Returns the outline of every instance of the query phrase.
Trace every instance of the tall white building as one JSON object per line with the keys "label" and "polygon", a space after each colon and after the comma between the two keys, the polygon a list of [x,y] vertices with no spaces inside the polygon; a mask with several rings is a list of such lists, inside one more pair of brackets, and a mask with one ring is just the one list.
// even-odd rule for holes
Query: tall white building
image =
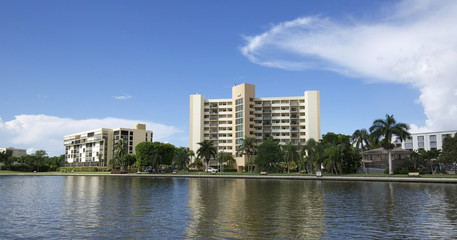
{"label": "tall white building", "polygon": [[428,151],[434,149],[439,150],[443,149],[442,148],[443,139],[447,136],[453,137],[457,132],[457,131],[441,131],[437,132],[415,133],[411,134],[411,137],[402,142],[402,147],[403,149],[412,150],[417,150],[422,149]]}
{"label": "tall white building", "polygon": [[196,152],[199,147],[198,143],[207,140],[212,141],[219,151],[230,152],[235,157],[237,170],[241,172],[246,164],[246,156],[241,156],[236,152],[245,137],[255,137],[258,145],[266,138],[272,137],[279,140],[281,145],[290,141],[296,144],[304,144],[309,138],[320,139],[320,91],[305,91],[303,96],[291,97],[279,97],[255,98],[255,85],[245,84],[235,85],[232,89],[232,98],[226,99],[205,99],[203,95],[197,94],[190,96],[190,149]]}
{"label": "tall white building", "polygon": [[114,155],[114,146],[121,138],[126,143],[128,152],[129,153],[135,154],[135,148],[137,144],[146,141],[153,142],[153,132],[150,130],[146,130],[146,124],[136,124],[134,129],[126,128],[120,128],[114,129],[102,128],[64,136],[65,158],[68,163],[99,163],[102,159],[106,162],[112,159]]}

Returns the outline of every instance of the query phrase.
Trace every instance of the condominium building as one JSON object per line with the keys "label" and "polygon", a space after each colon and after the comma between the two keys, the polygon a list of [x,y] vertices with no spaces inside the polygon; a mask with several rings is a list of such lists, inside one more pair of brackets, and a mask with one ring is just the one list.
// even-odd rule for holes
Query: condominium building
{"label": "condominium building", "polygon": [[0,148],[0,152],[4,152],[9,155],[12,156],[19,157],[26,156],[27,154],[26,149],[19,149],[12,147],[9,147],[5,148]]}
{"label": "condominium building", "polygon": [[246,164],[246,157],[236,152],[245,137],[255,137],[259,146],[265,138],[272,137],[279,140],[281,145],[290,141],[296,144],[304,144],[309,138],[320,139],[320,91],[305,91],[304,96],[256,98],[254,85],[245,83],[240,85],[235,85],[232,89],[232,98],[226,99],[205,99],[203,95],[197,94],[190,96],[190,149],[196,152],[199,147],[198,143],[207,140],[212,141],[219,151],[230,152],[235,157],[237,170],[241,172]]}
{"label": "condominium building", "polygon": [[443,139],[447,136],[453,137],[457,132],[457,131],[440,131],[438,132],[415,133],[411,134],[411,137],[406,139],[401,143],[401,147],[404,149],[411,150],[417,150],[422,149],[428,151],[434,149],[439,150],[443,149],[442,148]]}
{"label": "condominium building", "polygon": [[114,129],[102,128],[83,132],[64,136],[65,158],[68,163],[96,163],[110,161],[114,155],[114,146],[121,138],[126,144],[128,153],[135,154],[135,148],[137,144],[146,141],[153,142],[153,132],[150,130],[146,130],[146,124],[136,124],[134,129],[126,128],[120,128]]}

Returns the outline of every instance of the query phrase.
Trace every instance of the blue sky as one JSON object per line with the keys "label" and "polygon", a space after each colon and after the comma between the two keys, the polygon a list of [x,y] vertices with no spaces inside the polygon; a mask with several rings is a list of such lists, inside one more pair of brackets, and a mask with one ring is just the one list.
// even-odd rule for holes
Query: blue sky
{"label": "blue sky", "polygon": [[189,116],[189,94],[201,93],[207,98],[230,98],[232,84],[248,83],[256,85],[256,93],[258,97],[299,96],[306,90],[321,90],[321,133],[331,132],[351,134],[357,129],[369,127],[375,119],[391,114],[399,121],[411,124],[414,131],[445,130],[457,129],[457,75],[455,63],[457,58],[456,1],[365,1],[361,0],[331,1],[61,1],[19,1],[0,1],[0,147],[12,146],[31,150],[44,148],[51,156],[64,153],[63,135],[101,127],[132,127],[135,122],[144,122],[155,134],[155,140],[172,143],[178,146],[188,146]]}

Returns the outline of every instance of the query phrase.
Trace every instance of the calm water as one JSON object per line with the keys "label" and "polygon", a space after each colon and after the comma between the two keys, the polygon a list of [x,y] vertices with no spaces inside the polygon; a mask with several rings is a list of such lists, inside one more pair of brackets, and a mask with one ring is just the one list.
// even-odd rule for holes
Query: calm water
{"label": "calm water", "polygon": [[457,185],[450,184],[348,182],[269,180],[225,179],[133,178],[125,177],[73,176],[0,176],[0,239],[115,239],[119,238],[144,239],[334,239],[449,239],[457,237]]}

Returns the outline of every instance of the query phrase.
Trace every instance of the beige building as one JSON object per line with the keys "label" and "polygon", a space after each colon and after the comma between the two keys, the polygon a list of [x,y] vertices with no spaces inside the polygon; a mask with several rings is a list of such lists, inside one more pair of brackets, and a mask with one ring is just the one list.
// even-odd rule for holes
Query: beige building
{"label": "beige building", "polygon": [[0,148],[0,152],[4,152],[8,154],[9,155],[13,156],[18,157],[26,156],[27,154],[26,150],[24,149],[19,149],[12,147],[9,147],[5,148]]}
{"label": "beige building", "polygon": [[107,162],[113,158],[114,154],[114,146],[121,138],[127,145],[128,153],[135,154],[135,148],[137,144],[146,141],[153,142],[153,132],[150,130],[146,130],[146,124],[136,124],[134,129],[126,128],[120,128],[114,129],[102,128],[83,132],[64,136],[65,158],[68,163],[83,163],[80,165],[86,165],[97,164],[101,162]]}
{"label": "beige building", "polygon": [[232,89],[232,99],[205,99],[203,95],[197,94],[190,96],[190,149],[196,152],[199,147],[198,143],[207,140],[212,141],[219,151],[230,152],[235,157],[237,170],[241,172],[246,164],[246,157],[237,153],[237,148],[242,144],[244,137],[256,137],[258,146],[266,138],[272,137],[279,140],[281,145],[291,141],[296,144],[304,144],[309,138],[320,139],[320,91],[305,91],[304,96],[290,97],[255,98],[255,85],[245,84],[235,85]]}

